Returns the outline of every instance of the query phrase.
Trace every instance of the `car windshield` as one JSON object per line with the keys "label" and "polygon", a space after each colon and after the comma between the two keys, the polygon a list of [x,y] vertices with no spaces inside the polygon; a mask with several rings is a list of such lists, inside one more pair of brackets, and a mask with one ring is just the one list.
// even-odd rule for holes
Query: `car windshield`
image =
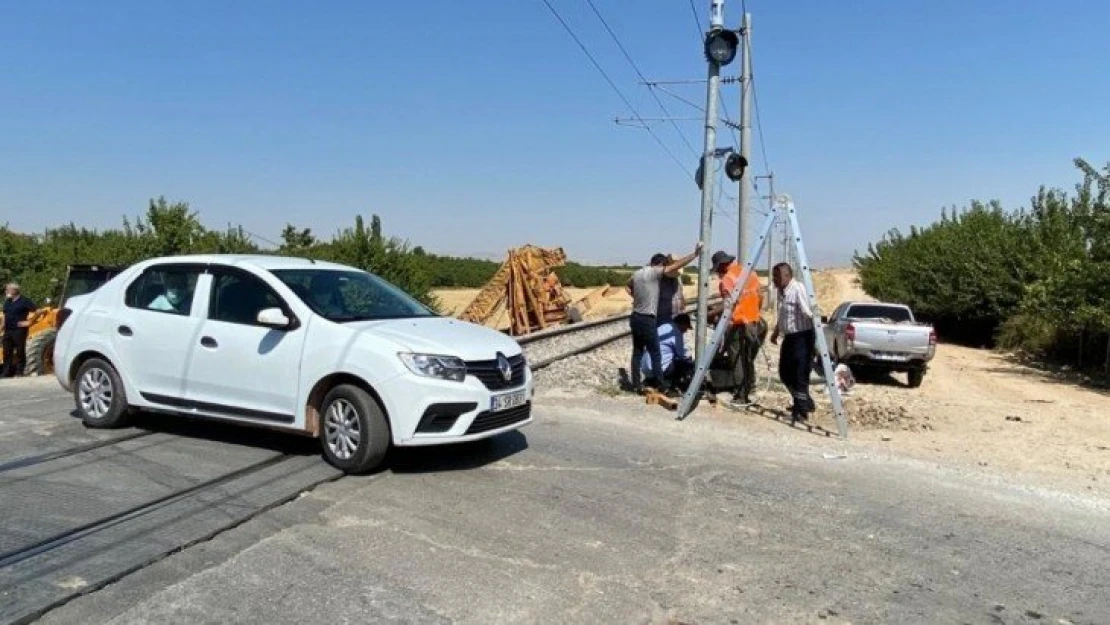
{"label": "car windshield", "polygon": [[853,305],[848,312],[847,317],[855,319],[870,319],[889,320],[896,323],[911,322],[911,316],[908,308],[893,306],[869,305]]}
{"label": "car windshield", "polygon": [[338,322],[437,316],[436,313],[402,290],[379,277],[363,271],[326,269],[285,269],[271,272],[291,289],[316,313],[330,320]]}

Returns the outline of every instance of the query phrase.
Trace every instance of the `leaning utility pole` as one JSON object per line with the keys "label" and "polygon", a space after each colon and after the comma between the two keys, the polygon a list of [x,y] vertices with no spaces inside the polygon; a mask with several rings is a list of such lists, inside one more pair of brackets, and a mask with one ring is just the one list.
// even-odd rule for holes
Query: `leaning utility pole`
{"label": "leaning utility pole", "polygon": [[[751,108],[751,18],[750,13],[744,13],[741,30],[741,51],[742,55],[740,80],[741,88],[740,154],[747,162],[751,162],[750,152],[751,130],[750,116]],[[749,226],[751,213],[750,206],[750,190],[747,180],[740,180],[739,201],[738,251],[737,258],[740,265],[746,261],[744,255],[748,249],[748,241],[747,230]]]}
{"label": "leaning utility pole", "polygon": [[[709,57],[707,44],[708,79],[704,141],[704,148],[700,166],[701,210],[700,240],[703,245],[698,263],[699,281],[697,300],[697,313],[695,333],[695,356],[702,353],[706,337],[712,237],[713,186],[715,178],[714,155],[716,147],[717,101],[718,100],[720,64]],[[710,32],[723,27],[723,10],[724,0],[711,0]]]}

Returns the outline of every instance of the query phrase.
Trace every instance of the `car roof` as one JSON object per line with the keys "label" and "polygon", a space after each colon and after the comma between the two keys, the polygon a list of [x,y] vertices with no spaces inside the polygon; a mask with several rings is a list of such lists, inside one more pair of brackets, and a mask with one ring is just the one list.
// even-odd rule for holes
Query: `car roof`
{"label": "car roof", "polygon": [[844,303],[850,306],[854,306],[858,305],[862,306],[866,305],[875,306],[898,307],[903,308],[910,308],[906,304],[877,301],[872,301],[852,300]]}
{"label": "car roof", "polygon": [[167,256],[149,259],[144,264],[148,266],[159,264],[193,263],[238,266],[249,266],[264,270],[301,269],[351,270],[358,269],[346,265],[301,257],[259,254],[193,254],[189,255]]}

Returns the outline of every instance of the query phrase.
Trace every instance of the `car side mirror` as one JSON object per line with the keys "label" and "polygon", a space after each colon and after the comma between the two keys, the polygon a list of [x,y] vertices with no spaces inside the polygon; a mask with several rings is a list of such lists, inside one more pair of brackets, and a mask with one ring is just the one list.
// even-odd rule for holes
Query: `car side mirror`
{"label": "car side mirror", "polygon": [[257,316],[257,322],[261,325],[276,329],[288,329],[291,325],[291,321],[280,308],[267,308],[260,311]]}

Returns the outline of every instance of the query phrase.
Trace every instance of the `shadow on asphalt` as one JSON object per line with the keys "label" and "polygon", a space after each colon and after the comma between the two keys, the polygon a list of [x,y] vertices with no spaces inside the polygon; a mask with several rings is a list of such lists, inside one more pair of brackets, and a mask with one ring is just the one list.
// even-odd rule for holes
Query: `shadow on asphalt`
{"label": "shadow on asphalt", "polygon": [[[319,443],[314,439],[252,426],[231,424],[218,421],[175,415],[143,412],[133,415],[128,424],[131,428],[154,433],[160,433],[188,438],[269,450],[290,455],[313,455],[320,453]],[[71,416],[80,418],[76,411],[72,411]]]}
{"label": "shadow on asphalt", "polygon": [[394,448],[387,462],[388,468],[393,473],[412,474],[476,469],[502,460],[528,449],[528,440],[522,431],[517,430],[479,441],[431,447]]}
{"label": "shadow on asphalt", "polygon": [[[220,443],[265,449],[289,455],[306,456],[321,455],[320,440],[294,434],[250,426],[176,415],[143,412],[132,416],[129,426],[134,429]],[[491,438],[472,442],[425,447],[393,448],[382,467],[373,473],[387,471],[406,473],[440,472],[475,469],[504,459],[527,449],[529,441],[521,431],[511,431]],[[71,416],[79,418],[77,411],[72,411]]]}

